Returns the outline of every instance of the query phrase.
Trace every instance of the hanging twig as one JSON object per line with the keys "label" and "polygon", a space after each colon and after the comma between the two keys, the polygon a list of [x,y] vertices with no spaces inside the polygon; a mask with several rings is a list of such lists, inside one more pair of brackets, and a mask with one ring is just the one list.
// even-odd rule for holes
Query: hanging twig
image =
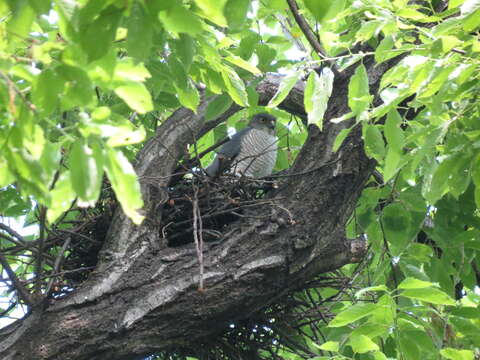
{"label": "hanging twig", "polygon": [[203,277],[204,273],[203,252],[203,239],[202,230],[203,226],[202,221],[200,210],[198,204],[198,187],[194,185],[194,197],[192,202],[193,208],[193,232],[196,249],[197,255],[199,262],[200,269],[199,276],[199,291],[204,291],[204,282]]}

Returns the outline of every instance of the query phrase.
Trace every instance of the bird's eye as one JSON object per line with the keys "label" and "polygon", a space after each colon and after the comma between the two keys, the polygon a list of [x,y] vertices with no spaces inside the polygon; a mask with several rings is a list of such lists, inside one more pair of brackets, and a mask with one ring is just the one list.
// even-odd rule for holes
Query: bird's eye
{"label": "bird's eye", "polygon": [[261,121],[264,122],[267,120],[265,118],[261,118]]}

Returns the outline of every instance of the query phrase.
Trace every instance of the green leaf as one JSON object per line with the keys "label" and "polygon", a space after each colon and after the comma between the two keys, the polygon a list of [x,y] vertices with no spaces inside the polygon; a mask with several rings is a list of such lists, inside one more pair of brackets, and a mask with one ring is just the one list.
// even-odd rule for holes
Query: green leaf
{"label": "green leaf", "polygon": [[61,99],[62,110],[68,110],[75,107],[93,105],[96,99],[94,93],[93,86],[86,72],[80,68],[66,65],[64,65],[57,68],[58,74],[62,76],[64,81],[64,94]]}
{"label": "green leaf", "polygon": [[131,81],[136,81],[143,82],[147,79],[151,77],[150,73],[145,67],[142,63],[136,63],[130,58],[123,58],[114,65],[114,81],[125,81],[123,80]]}
{"label": "green leaf", "polygon": [[222,95],[217,96],[213,101],[208,104],[205,115],[205,120],[207,121],[215,119],[223,113],[231,106],[232,102],[231,98],[226,94],[222,94]]}
{"label": "green leaf", "polygon": [[398,166],[403,156],[404,136],[403,132],[401,128],[402,119],[395,109],[391,109],[387,116],[384,129],[385,138],[387,139],[388,147],[383,174],[385,182],[389,181],[396,173],[399,168]]}
{"label": "green leaf", "polygon": [[465,156],[456,156],[457,161],[455,164],[455,168],[452,169],[452,173],[448,180],[448,184],[450,192],[454,197],[458,199],[460,195],[464,193],[467,189],[471,179],[470,172],[470,163],[471,159],[469,155]]}
{"label": "green leaf", "polygon": [[8,163],[5,159],[0,157],[0,188],[2,188],[14,181],[14,177],[12,173],[9,171],[8,167]]}
{"label": "green leaf", "polygon": [[115,38],[117,27],[121,18],[122,10],[112,5],[102,11],[98,17],[90,23],[84,24],[79,32],[80,36],[80,45],[88,55],[88,59],[90,62],[98,59],[107,54],[111,47]]}
{"label": "green leaf", "polygon": [[242,80],[234,70],[226,66],[224,66],[222,70],[222,77],[226,87],[228,93],[234,102],[241,106],[245,107],[249,106],[248,100],[248,96],[246,92],[245,86]]}
{"label": "green leaf", "polygon": [[79,140],[72,145],[69,161],[71,176],[70,178],[73,189],[79,197],[79,206],[93,206],[98,198],[100,191],[100,186],[102,182],[103,174],[103,152],[97,147],[92,148]]}
{"label": "green leaf", "polygon": [[447,305],[455,305],[455,301],[449,296],[441,290],[436,288],[430,287],[431,288],[408,289],[404,291],[400,294],[401,296],[426,302],[434,304]]}
{"label": "green leaf", "polygon": [[144,216],[139,213],[139,211],[143,206],[143,201],[138,180],[132,165],[121,151],[113,149],[107,149],[107,155],[105,163],[105,170],[115,192],[115,194],[120,203],[125,214],[137,225],[143,221]]}
{"label": "green leaf", "polygon": [[338,150],[343,143],[343,142],[353,128],[354,127],[351,127],[347,129],[342,129],[335,139],[333,146],[333,152],[339,151]]}
{"label": "green leaf", "polygon": [[445,358],[451,360],[474,360],[474,352],[471,350],[462,350],[451,348],[445,348],[440,350],[440,354]]}
{"label": "green leaf", "polygon": [[166,30],[171,31],[175,33],[186,33],[193,36],[201,32],[202,30],[202,23],[196,14],[188,10],[183,6],[180,3],[174,2],[172,6],[165,11],[161,11],[158,16],[160,20],[163,24]]}
{"label": "green leaf", "polygon": [[390,50],[393,48],[394,44],[393,36],[389,35],[383,38],[377,47],[375,51],[375,61],[379,64],[391,58],[392,57],[400,55],[396,52]]}
{"label": "green leaf", "polygon": [[[72,180],[71,182],[70,172],[63,172],[60,176],[54,187],[51,191],[51,204],[47,211],[47,221],[52,224],[61,215],[70,208],[71,205],[76,196],[76,194],[72,186]],[[103,173],[103,167],[102,170]]]}
{"label": "green leaf", "polygon": [[227,20],[230,29],[233,30],[240,28],[247,19],[247,14],[250,4],[250,0],[227,0],[224,10],[224,14]]}
{"label": "green leaf", "polygon": [[121,99],[125,101],[129,107],[140,114],[144,114],[145,113],[153,110],[153,105],[150,93],[143,84],[136,82],[124,82],[123,84],[115,88],[115,92]]}
{"label": "green leaf", "polygon": [[302,71],[298,70],[289,74],[283,78],[275,94],[269,102],[267,106],[270,107],[275,107],[281,103],[287,96],[291,90],[295,85],[298,81],[302,75]]}
{"label": "green leaf", "polygon": [[237,66],[245,70],[246,70],[255,75],[260,75],[261,71],[257,68],[246,61],[240,57],[233,54],[228,55],[230,56],[225,57],[225,60],[232,64]]}
{"label": "green leaf", "polygon": [[185,87],[181,88],[183,87],[175,86],[177,91],[177,95],[180,103],[187,108],[188,108],[195,112],[200,102],[200,95],[198,91],[192,81],[189,78]]}
{"label": "green leaf", "polygon": [[339,348],[339,343],[336,341],[328,341],[318,346],[319,349],[327,351],[338,352]]}
{"label": "green leaf", "polygon": [[400,254],[408,244],[411,238],[410,231],[412,224],[411,214],[399,203],[392,203],[385,207],[382,214],[382,219],[386,238],[391,245],[391,253],[395,256]]}
{"label": "green leaf", "polygon": [[402,153],[401,153],[394,149],[390,147],[388,147],[386,156],[385,157],[385,164],[383,170],[383,178],[384,182],[388,182],[397,172],[400,168],[401,161],[402,157]]}
{"label": "green leaf", "polygon": [[[382,323],[372,322],[372,319],[369,319],[368,321],[357,327],[351,332],[351,336],[364,335],[370,338],[374,338],[378,336],[383,336],[389,333],[390,327],[390,323],[386,324]],[[389,309],[391,313],[391,311],[393,310]]]}
{"label": "green leaf", "polygon": [[354,336],[350,337],[350,344],[354,353],[365,353],[371,351],[378,351],[379,349],[378,345],[374,342],[368,337],[364,335],[356,335],[358,336]]}
{"label": "green leaf", "polygon": [[448,191],[448,187],[449,179],[453,176],[452,171],[455,167],[457,159],[455,156],[451,156],[441,162],[438,166],[432,165],[433,172],[430,178],[425,176],[422,190],[422,194],[429,203],[433,205]]}
{"label": "green leaf", "polygon": [[256,47],[256,54],[258,58],[258,62],[257,67],[263,71],[269,71],[273,70],[271,65],[273,61],[274,62],[277,55],[277,51],[272,47],[264,43],[259,43]]}
{"label": "green leaf", "polygon": [[14,3],[12,10],[13,14],[8,20],[7,26],[8,32],[16,36],[11,39],[25,38],[31,30],[31,27],[35,17],[35,13],[33,9],[29,6],[28,1],[24,0],[19,0]]}
{"label": "green leaf", "polygon": [[325,18],[333,4],[337,1],[333,0],[324,0],[320,1],[316,0],[303,0],[304,4],[317,20],[321,22]]}
{"label": "green leaf", "polygon": [[103,134],[108,134],[107,146],[112,147],[124,146],[126,145],[140,143],[145,139],[146,135],[145,129],[141,126],[138,128],[133,127],[130,122],[125,122],[123,124],[109,125],[104,127],[106,131],[103,132]]}
{"label": "green leaf", "polygon": [[434,16],[428,16],[412,8],[406,7],[401,9],[395,14],[404,18],[420,22],[425,22],[423,23],[430,22],[439,21],[442,19],[441,18]]}
{"label": "green leaf", "polygon": [[472,167],[472,172],[471,174],[473,183],[477,186],[480,186],[480,152],[473,157],[472,162],[471,169]]}
{"label": "green leaf", "polygon": [[369,105],[371,101],[371,97],[369,93],[369,87],[368,78],[365,66],[361,63],[356,69],[354,75],[351,77],[348,88],[348,104],[353,113],[357,116],[368,109]]}
{"label": "green leaf", "polygon": [[250,59],[252,55],[256,45],[261,41],[261,37],[256,33],[254,32],[250,32],[248,36],[242,37],[237,52],[239,56],[246,60]]}
{"label": "green leaf", "polygon": [[46,115],[51,114],[55,109],[58,103],[59,99],[59,95],[63,90],[64,84],[64,80],[57,73],[50,69],[45,69],[38,77],[34,84],[33,83],[32,97],[35,104]]}
{"label": "green leaf", "polygon": [[332,71],[325,67],[319,77],[315,70],[311,72],[307,81],[304,96],[304,101],[305,109],[308,115],[308,123],[316,124],[322,131],[323,127],[323,119],[333,87],[334,76]]}
{"label": "green leaf", "polygon": [[385,354],[379,351],[377,351],[373,353],[374,360],[388,360],[388,359]]}
{"label": "green leaf", "polygon": [[368,124],[364,124],[364,138],[365,146],[367,153],[378,161],[382,161],[385,155],[385,146],[383,138],[381,133],[378,127],[374,125]]}
{"label": "green leaf", "polygon": [[382,29],[383,23],[382,21],[374,20],[362,23],[361,27],[360,28],[355,35],[356,40],[361,42],[369,40],[372,36],[376,35]]}
{"label": "green leaf", "polygon": [[433,283],[425,281],[410,277],[407,277],[398,285],[398,289],[414,289],[431,287],[438,286],[438,284]]}
{"label": "green leaf", "polygon": [[339,327],[344,326],[370,315],[374,312],[380,308],[377,305],[372,303],[360,303],[349,307],[341,312],[329,323],[328,327]]}
{"label": "green leaf", "polygon": [[394,319],[396,312],[396,305],[395,301],[389,293],[385,293],[378,298],[377,306],[380,308],[372,315],[372,317],[368,320],[374,323],[382,324],[385,326],[392,326],[394,323]]}
{"label": "green leaf", "polygon": [[463,21],[462,26],[463,24],[463,29],[468,32],[474,31],[476,29],[480,26],[480,9],[476,8],[478,9],[473,13],[469,14]]}
{"label": "green leaf", "polygon": [[52,3],[50,0],[29,0],[28,2],[30,6],[34,9],[37,14],[38,15],[47,14],[50,10]]}
{"label": "green leaf", "polygon": [[404,135],[403,131],[400,127],[402,123],[402,119],[400,115],[396,109],[392,109],[387,113],[387,118],[385,122],[384,133],[385,131],[385,137],[389,146],[390,147],[399,152],[401,152],[403,148],[405,140],[404,139]]}
{"label": "green leaf", "polygon": [[185,72],[189,70],[194,58],[196,51],[195,42],[191,36],[185,34],[181,34],[178,39],[172,41],[173,46],[176,57],[178,58],[185,68]]}
{"label": "green leaf", "polygon": [[223,10],[227,0],[195,0],[196,5],[200,8],[202,16],[206,18],[219,26],[223,27],[227,27],[227,22],[223,13]]}
{"label": "green leaf", "polygon": [[132,5],[131,14],[127,21],[127,35],[126,48],[129,56],[139,59],[145,59],[149,55],[152,44],[153,28],[152,23],[152,19],[148,16],[143,7],[140,3],[134,2]]}
{"label": "green leaf", "polygon": [[365,293],[370,292],[374,292],[379,291],[384,292],[388,292],[388,290],[387,286],[382,284],[383,285],[372,286],[364,288],[356,292],[355,295],[356,298],[361,298]]}

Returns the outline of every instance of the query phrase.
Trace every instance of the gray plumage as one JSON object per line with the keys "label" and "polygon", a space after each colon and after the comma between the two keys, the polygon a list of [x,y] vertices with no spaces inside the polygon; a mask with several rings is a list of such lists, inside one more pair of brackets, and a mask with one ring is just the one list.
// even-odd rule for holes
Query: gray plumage
{"label": "gray plumage", "polygon": [[276,118],[269,114],[263,113],[254,116],[247,127],[236,133],[228,142],[223,145],[212,163],[206,170],[207,175],[214,177],[221,175],[224,171],[228,170],[235,175],[258,178],[270,175],[276,162],[277,148],[277,139],[275,136],[275,130]]}

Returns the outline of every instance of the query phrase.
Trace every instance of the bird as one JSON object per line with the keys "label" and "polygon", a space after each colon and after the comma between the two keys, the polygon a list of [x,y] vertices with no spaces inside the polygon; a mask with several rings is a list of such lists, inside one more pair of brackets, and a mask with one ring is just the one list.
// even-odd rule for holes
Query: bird
{"label": "bird", "polygon": [[211,178],[215,178],[219,176],[224,172],[228,170],[235,176],[242,176],[254,178],[259,178],[267,176],[271,174],[276,161],[277,151],[277,140],[275,133],[276,118],[270,114],[266,113],[260,113],[253,116],[247,127],[233,135],[219,150],[214,160],[205,170],[206,174]]}

